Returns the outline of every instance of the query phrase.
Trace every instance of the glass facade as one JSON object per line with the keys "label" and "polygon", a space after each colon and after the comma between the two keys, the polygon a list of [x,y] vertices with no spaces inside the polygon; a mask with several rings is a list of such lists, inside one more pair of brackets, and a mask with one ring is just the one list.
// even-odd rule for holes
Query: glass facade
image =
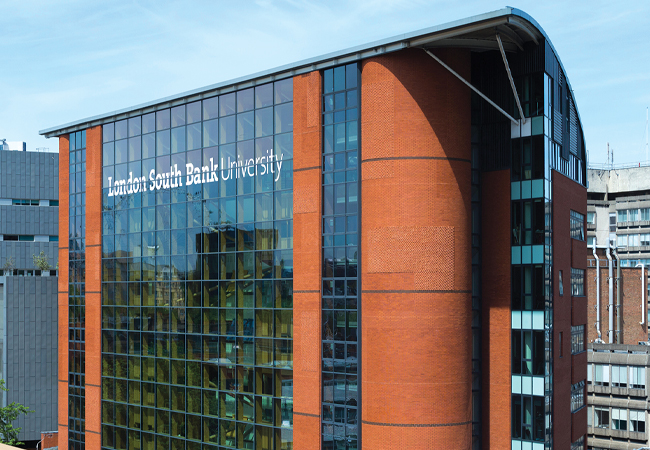
{"label": "glass facade", "polygon": [[69,370],[69,402],[68,409],[69,423],[68,448],[72,450],[83,450],[85,446],[85,246],[86,230],[85,226],[86,156],[86,131],[81,131],[69,134],[69,288],[68,294],[69,304],[69,348],[68,352]]}
{"label": "glass facade", "polygon": [[293,311],[293,79],[286,79],[181,105],[103,125],[102,324],[102,447],[118,449],[291,449],[293,445]]}
{"label": "glass facade", "polygon": [[359,259],[359,149],[360,70],[356,63],[323,71],[323,206],[322,321],[322,450],[358,449],[359,398],[359,366],[358,361],[359,347],[359,281],[357,268]]}

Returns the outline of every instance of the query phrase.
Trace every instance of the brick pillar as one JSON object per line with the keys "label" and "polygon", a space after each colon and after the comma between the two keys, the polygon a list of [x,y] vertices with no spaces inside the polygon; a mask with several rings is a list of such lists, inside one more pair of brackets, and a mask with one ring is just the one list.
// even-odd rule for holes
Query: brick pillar
{"label": "brick pillar", "polygon": [[[361,165],[361,337],[362,366],[361,375],[362,449],[469,449],[471,445],[471,242],[470,90],[422,50],[405,50],[363,61],[362,77],[361,128],[362,135]],[[437,53],[445,62],[468,79],[471,63],[469,51],[455,49]]]}
{"label": "brick pillar", "polygon": [[69,338],[68,334],[69,312],[68,284],[69,280],[69,197],[69,135],[61,135],[59,139],[59,210],[58,285],[58,424],[59,450],[68,450],[68,390],[69,380],[68,360]]}

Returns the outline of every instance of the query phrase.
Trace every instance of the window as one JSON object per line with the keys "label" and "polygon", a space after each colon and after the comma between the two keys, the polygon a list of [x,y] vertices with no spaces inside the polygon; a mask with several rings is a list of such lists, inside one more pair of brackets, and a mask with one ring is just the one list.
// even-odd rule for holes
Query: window
{"label": "window", "polygon": [[562,270],[560,270],[559,273],[559,295],[562,296],[563,296],[563,277]]}
{"label": "window", "polygon": [[640,237],[640,245],[643,246],[650,246],[650,234],[641,234]]}
{"label": "window", "polygon": [[631,209],[629,210],[628,211],[628,221],[638,221],[639,219],[639,210],[637,209]]}
{"label": "window", "polygon": [[49,206],[53,206],[58,207],[59,205],[59,201],[57,200],[50,200],[49,205]]}
{"label": "window", "polygon": [[587,215],[587,223],[591,224],[595,224],[596,222],[596,213],[594,212],[588,212]]}
{"label": "window", "polygon": [[587,384],[591,385],[593,380],[593,365],[594,364],[590,363],[588,365],[588,373]]}
{"label": "window", "polygon": [[628,246],[633,247],[638,247],[640,243],[639,235],[637,234],[633,234],[635,235],[629,235],[628,238]]}
{"label": "window", "polygon": [[572,385],[571,391],[571,411],[574,412],[581,408],[585,405],[584,390],[585,382],[584,380]]}
{"label": "window", "polygon": [[572,296],[585,296],[584,289],[584,269],[577,269],[571,268],[571,292]]}
{"label": "window", "polygon": [[573,239],[584,240],[584,215],[581,214],[575,211],[571,210],[570,215],[570,234]]}
{"label": "window", "polygon": [[645,389],[645,367],[630,367],[629,388],[636,389]]}
{"label": "window", "polygon": [[[610,232],[615,232],[616,230],[616,224],[617,222],[616,213],[610,213],[609,217],[610,219]],[[620,219],[619,222],[621,221]]]}
{"label": "window", "polygon": [[628,241],[628,236],[626,235],[619,235],[618,237],[617,235],[617,240],[616,244],[618,248],[622,248],[627,247]]}
{"label": "window", "polygon": [[18,241],[18,235],[4,235],[3,239],[5,240],[3,241]]}
{"label": "window", "polygon": [[596,364],[594,367],[595,371],[594,372],[594,384],[597,386],[609,386],[609,365]]}
{"label": "window", "polygon": [[34,236],[32,235],[19,235],[19,241],[34,241]]}
{"label": "window", "polygon": [[58,236],[49,236],[49,242],[58,242],[59,239]]}
{"label": "window", "polygon": [[591,236],[592,237],[587,237],[587,246],[591,248],[592,247],[594,246],[595,242],[595,237]]}
{"label": "window", "polygon": [[29,206],[38,206],[39,204],[39,200],[27,199],[12,199],[12,205]]}
{"label": "window", "polygon": [[624,431],[627,430],[627,410],[623,409],[616,408],[612,408],[612,430],[620,430]]}
{"label": "window", "polygon": [[641,208],[640,211],[640,220],[645,221],[650,221],[650,208]]}
{"label": "window", "polygon": [[622,387],[627,388],[627,372],[628,366],[612,365],[612,387]]}
{"label": "window", "polygon": [[617,212],[617,222],[627,222],[627,210],[620,210],[618,211]]}
{"label": "window", "polygon": [[646,414],[644,410],[630,410],[629,413],[630,427],[630,431],[645,433],[645,418]]}
{"label": "window", "polygon": [[584,450],[584,446],[585,442],[584,436],[582,436],[579,438],[571,444],[571,450]]}
{"label": "window", "polygon": [[584,342],[584,338],[585,328],[583,324],[578,326],[571,326],[571,338],[572,354],[576,354],[585,351]]}
{"label": "window", "polygon": [[602,407],[594,406],[594,427],[601,428],[609,428],[610,423],[609,407]]}

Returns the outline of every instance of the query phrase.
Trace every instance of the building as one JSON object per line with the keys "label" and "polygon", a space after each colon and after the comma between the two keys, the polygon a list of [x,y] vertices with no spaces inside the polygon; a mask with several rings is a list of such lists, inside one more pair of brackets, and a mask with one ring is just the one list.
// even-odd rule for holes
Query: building
{"label": "building", "polygon": [[[587,386],[588,398],[588,447],[594,449],[636,449],[650,445],[650,437],[645,426],[648,408],[647,371],[649,360],[647,309],[647,268],[622,267],[615,251],[609,248],[602,249],[592,248],[592,255],[588,261],[587,286],[589,295],[588,328],[587,332],[589,365]],[[572,334],[572,345],[582,345]]]}
{"label": "building", "polygon": [[[1,357],[0,378],[5,380],[9,391],[1,397],[3,406],[15,401],[31,408],[35,412],[17,419],[13,425],[22,428],[19,438],[24,441],[38,442],[42,430],[55,429],[57,425],[57,378],[58,374],[57,325],[57,284],[56,267],[58,255],[58,219],[59,165],[58,154],[0,150],[0,353]],[[50,271],[35,266],[33,256],[43,252],[49,259]]]}
{"label": "building", "polygon": [[587,268],[585,146],[577,107],[562,64],[542,28],[527,13],[506,9],[418,31],[42,131],[45,136],[58,138],[61,158],[61,235],[69,247],[60,247],[60,323],[70,323],[69,333],[60,333],[59,399],[70,407],[59,412],[59,448],[167,449],[252,448],[260,449],[497,448],[527,449],[584,448],[588,423],[584,401],[587,353],[572,354],[571,328],[588,323],[583,271]]}
{"label": "building", "polygon": [[[621,267],[635,267],[641,264],[650,268],[650,166],[641,163],[637,165],[590,165],[588,171],[588,199],[587,236],[589,248],[595,243],[603,249],[608,245],[615,249],[615,258],[619,260]],[[645,287],[649,288],[646,280]]]}

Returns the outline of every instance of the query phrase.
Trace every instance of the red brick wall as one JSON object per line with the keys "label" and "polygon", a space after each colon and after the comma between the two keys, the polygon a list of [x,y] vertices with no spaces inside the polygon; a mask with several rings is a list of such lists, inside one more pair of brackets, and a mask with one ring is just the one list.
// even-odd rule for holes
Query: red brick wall
{"label": "red brick wall", "polygon": [[86,129],[86,235],[85,318],[85,399],[85,416],[86,446],[90,449],[97,449],[101,447],[101,304],[101,235],[102,225],[101,216],[102,194],[102,127],[98,126]]}
{"label": "red brick wall", "polygon": [[294,237],[294,307],[293,311],[294,329],[294,382],[293,386],[294,404],[294,450],[316,450],[320,448],[321,382],[321,296],[321,192],[321,113],[320,109],[321,79],[319,71],[294,77],[294,189],[293,193],[294,215],[293,223]]}
{"label": "red brick wall", "polygon": [[58,445],[58,432],[41,432],[41,444],[38,450],[45,450],[59,446]]}
{"label": "red brick wall", "polygon": [[[554,358],[553,379],[554,401],[553,405],[554,423],[554,444],[556,448],[570,448],[570,443],[587,433],[586,409],[575,414],[571,414],[571,385],[577,381],[586,380],[587,359],[581,355],[571,356],[571,325],[586,325],[585,321],[577,324],[574,320],[586,320],[586,299],[571,298],[571,268],[587,269],[587,251],[586,242],[572,239],[570,235],[570,211],[573,210],[586,216],[587,198],[586,189],[558,172],[552,171],[553,211],[553,266],[554,288],[553,318],[554,334]],[[564,296],[559,295],[559,270],[563,272]],[[562,348],[560,348],[560,333],[562,333]],[[585,286],[586,294],[589,286]]]}
{"label": "red brick wall", "polygon": [[58,427],[60,439],[59,450],[68,450],[68,355],[69,342],[68,329],[69,317],[68,280],[69,272],[68,265],[69,257],[68,253],[69,231],[69,135],[59,136],[59,229],[58,310]]}
{"label": "red brick wall", "polygon": [[482,336],[481,374],[482,378],[482,449],[487,450],[495,450],[509,448],[511,444],[510,430],[511,426],[511,366],[510,362],[511,346],[511,264],[510,237],[510,170],[482,173],[482,191],[486,193],[483,197],[482,212],[482,302],[481,306]]}
{"label": "red brick wall", "polygon": [[[634,345],[641,341],[648,341],[647,306],[647,285],[643,292],[643,302],[641,299],[642,292],[641,279],[641,267],[636,268],[621,268],[621,291],[622,295],[620,313],[622,317],[622,324],[621,344]],[[602,338],[605,342],[609,342],[608,334],[609,326],[609,296],[607,259],[603,250],[597,252],[600,260],[600,283],[601,293],[600,297],[601,307],[600,311],[601,319],[600,327]],[[596,268],[595,263],[588,269],[586,275],[589,295],[588,300],[588,342],[592,342],[598,337],[596,328],[597,316]],[[616,329],[616,321],[617,313],[615,308],[614,313],[614,329]],[[642,317],[641,309],[643,303],[643,310],[644,324],[640,324]],[[614,288],[614,304],[616,304],[616,282]],[[647,280],[648,269],[644,267],[644,272]],[[616,277],[616,268],[614,268],[614,277]],[[591,253],[589,258],[593,260]]]}
{"label": "red brick wall", "polygon": [[[470,90],[421,50],[405,50],[365,60],[362,67],[361,265],[362,279],[361,319],[362,377],[362,448],[367,450],[386,449],[469,449],[471,445],[471,369],[470,150]],[[455,49],[438,55],[465,77],[469,76],[470,52]]]}

